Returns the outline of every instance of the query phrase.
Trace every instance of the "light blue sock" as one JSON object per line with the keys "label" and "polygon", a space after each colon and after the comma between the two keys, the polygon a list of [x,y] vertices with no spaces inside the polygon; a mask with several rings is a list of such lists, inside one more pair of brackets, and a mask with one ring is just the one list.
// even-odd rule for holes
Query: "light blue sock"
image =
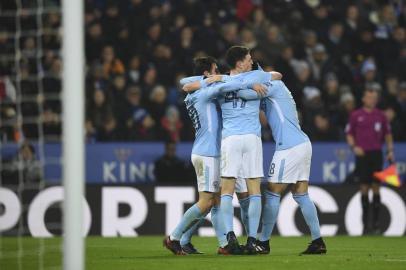
{"label": "light blue sock", "polygon": [[202,217],[192,226],[184,233],[182,235],[180,241],[181,246],[183,246],[191,242],[191,239],[192,237],[200,226],[205,220],[205,216],[207,215],[205,215]]}
{"label": "light blue sock", "polygon": [[246,234],[248,235],[249,233],[248,211],[249,207],[249,197],[245,197],[247,198],[240,199],[239,202],[240,206],[240,210],[241,220],[245,229]]}
{"label": "light blue sock", "polygon": [[314,204],[310,199],[308,193],[305,193],[301,194],[293,194],[293,197],[295,201],[299,204],[302,213],[306,222],[309,227],[311,234],[312,240],[314,240],[321,237],[320,231],[320,227],[316,208]]}
{"label": "light blue sock", "polygon": [[280,195],[267,190],[266,192],[265,190],[265,203],[262,214],[262,231],[259,240],[262,241],[268,241],[270,238],[277,219],[280,203]]}
{"label": "light blue sock", "polygon": [[211,220],[216,233],[216,234],[219,244],[220,247],[225,247],[228,243],[226,237],[226,233],[227,233],[225,228],[223,219],[221,215],[220,208],[219,206],[213,206],[211,210]]}
{"label": "light blue sock", "polygon": [[226,233],[233,231],[233,223],[234,209],[232,203],[233,196],[229,194],[228,194],[221,195],[221,197],[220,212],[223,219],[226,231]]}
{"label": "light blue sock", "polygon": [[249,197],[248,218],[248,227],[249,231],[248,232],[248,236],[256,238],[257,236],[258,230],[261,214],[261,208],[262,210],[261,203],[261,197],[260,193],[255,195],[250,195]]}
{"label": "light blue sock", "polygon": [[194,221],[195,222],[199,221],[200,218],[204,216],[204,215],[196,204],[195,204],[189,208],[185,213],[182,218],[180,222],[170,236],[171,241],[172,240],[180,240],[181,237],[183,233],[187,231],[190,227],[194,225]]}

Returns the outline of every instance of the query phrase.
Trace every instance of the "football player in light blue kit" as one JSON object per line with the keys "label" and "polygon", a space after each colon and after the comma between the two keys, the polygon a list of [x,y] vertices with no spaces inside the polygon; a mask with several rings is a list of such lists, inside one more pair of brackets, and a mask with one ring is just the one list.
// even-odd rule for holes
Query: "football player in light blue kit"
{"label": "football player in light blue kit", "polygon": [[[222,181],[222,190],[224,185],[230,185],[225,196],[222,196],[221,208],[226,205],[226,216],[224,216],[228,234],[228,247],[231,254],[241,254],[242,252],[233,232],[233,215],[232,196],[234,192],[234,187],[237,178],[252,178],[252,175],[259,176],[263,175],[262,166],[262,145],[259,137],[260,129],[258,117],[259,111],[259,101],[249,102],[248,106],[241,100],[236,97],[237,90],[233,92],[225,94],[218,98],[220,104],[222,104],[223,126],[223,138],[233,136],[233,132],[238,135],[243,134],[242,142],[237,141],[236,146],[237,152],[232,152],[234,139],[230,143],[223,139],[222,144],[222,169],[227,168],[227,172],[233,179]],[[255,83],[266,83],[271,79],[272,74],[260,71],[245,72],[251,69],[252,62],[250,58],[245,61],[243,68],[230,76],[219,76],[220,80],[225,81],[235,81],[239,83],[244,90],[250,87],[260,92],[264,90],[255,87]],[[255,244],[261,209],[259,186],[259,179],[256,181],[246,181],[252,184],[248,208],[248,233],[251,243]],[[183,90],[188,91],[198,89],[201,83],[197,82],[185,85]],[[231,118],[235,118],[231,121],[243,124],[241,129],[235,130],[238,124],[234,123],[232,128],[229,124],[224,124],[224,121],[230,121]],[[240,55],[241,59],[250,53],[245,47]],[[224,141],[228,146],[228,150],[223,149]],[[275,77],[282,77],[279,73],[274,72]],[[251,246],[250,252],[255,252],[255,247]],[[227,162],[227,155],[230,162],[228,166],[224,166]],[[197,80],[194,78],[186,78],[190,81]],[[246,149],[238,149],[241,144]],[[244,142],[247,136],[249,145]],[[257,151],[250,154],[250,150]],[[239,122],[238,118],[240,118],[244,121]],[[242,190],[237,187],[237,192]],[[255,194],[252,190],[257,191]],[[255,202],[252,204],[253,198]],[[223,204],[223,200],[227,201]],[[244,72],[238,75],[239,72]],[[255,134],[249,134],[250,132]],[[248,134],[248,136],[243,135]]]}
{"label": "football player in light blue kit", "polygon": [[[192,151],[192,162],[195,168],[198,184],[199,198],[198,202],[188,209],[183,216],[181,221],[169,237],[164,239],[164,245],[176,255],[193,254],[199,253],[190,242],[191,235],[198,225],[211,209],[212,221],[220,244],[219,253],[223,255],[227,253],[225,231],[218,207],[219,201],[220,160],[221,118],[221,114],[217,105],[215,98],[222,93],[247,88],[247,83],[243,84],[239,81],[231,81],[219,84],[213,84],[207,87],[207,83],[212,83],[210,79],[200,81],[201,89],[187,95],[185,101],[188,112],[196,131],[195,140]],[[203,57],[195,60],[195,73],[209,75],[216,74],[217,67],[215,59],[211,57]],[[188,235],[186,242],[182,247],[180,241],[184,235]],[[203,75],[198,78],[203,79]]]}
{"label": "football player in light blue kit", "polygon": [[[281,194],[289,185],[293,184],[291,190],[294,199],[299,205],[305,220],[310,229],[312,241],[306,250],[301,254],[322,254],[326,253],[326,246],[320,234],[320,227],[316,209],[314,204],[310,199],[308,193],[308,184],[310,171],[312,151],[311,143],[307,135],[301,130],[297,114],[296,105],[291,93],[282,81],[271,81],[266,84],[268,86],[266,97],[263,98],[261,106],[265,113],[273,135],[276,145],[275,152],[269,170],[268,186],[265,192],[265,204],[263,210],[262,227],[262,231],[257,244],[257,252],[264,254],[268,254],[270,250],[269,240],[278,215]],[[238,96],[246,100],[258,100],[263,97],[251,90],[238,91]]]}
{"label": "football player in light blue kit", "polygon": [[[256,239],[261,213],[261,205],[260,178],[263,176],[262,157],[261,126],[259,122],[259,100],[251,100],[247,101],[240,99],[237,95],[237,91],[223,94],[218,100],[221,106],[223,124],[221,148],[221,174],[222,178],[220,210],[224,220],[227,233],[228,246],[233,254],[243,253],[241,249],[233,230],[233,224],[234,208],[232,204],[233,195],[237,178],[241,177],[245,179],[249,195],[248,218],[248,237],[245,249],[248,254],[256,254]],[[227,51],[226,60],[231,68],[230,72],[230,76],[223,76],[224,81],[235,80],[243,84],[250,80],[259,83],[268,83],[272,78],[272,74],[261,71],[251,71],[253,62],[248,48],[237,46],[233,46]]]}

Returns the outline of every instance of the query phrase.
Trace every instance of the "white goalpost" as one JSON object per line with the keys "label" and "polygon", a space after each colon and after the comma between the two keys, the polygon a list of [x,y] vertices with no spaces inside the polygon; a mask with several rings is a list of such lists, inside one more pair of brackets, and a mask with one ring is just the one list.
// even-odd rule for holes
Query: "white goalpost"
{"label": "white goalpost", "polygon": [[84,269],[84,261],[85,255],[82,223],[82,200],[84,192],[84,71],[84,47],[83,0],[63,0],[62,5],[63,39],[63,93],[62,97],[63,111],[63,178],[64,190],[63,223],[64,238],[63,251],[63,266],[65,270],[80,270]]}

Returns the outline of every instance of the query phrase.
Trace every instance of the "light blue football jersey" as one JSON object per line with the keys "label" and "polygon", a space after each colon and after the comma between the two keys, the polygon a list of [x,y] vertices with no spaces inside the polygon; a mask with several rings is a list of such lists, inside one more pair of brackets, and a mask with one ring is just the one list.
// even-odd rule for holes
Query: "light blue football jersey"
{"label": "light blue football jersey", "polygon": [[[220,156],[221,132],[222,121],[220,108],[217,102],[216,97],[223,93],[230,91],[236,91],[246,86],[246,85],[234,80],[230,80],[226,82],[215,83],[188,94],[184,100],[191,120],[195,129],[195,139],[192,150],[192,154],[215,157]],[[187,78],[181,80],[181,84],[200,80],[203,86],[203,76],[195,76]]]}
{"label": "light blue football jersey", "polygon": [[[238,91],[234,91],[223,94],[218,100],[221,107],[223,124],[222,135],[223,138],[234,135],[254,134],[261,138],[261,126],[259,120],[259,114],[260,100],[256,99],[248,100],[243,100],[237,95]],[[225,78],[226,80],[235,81],[242,85],[243,90],[247,90],[255,83],[266,83],[270,81],[272,77],[271,73],[256,70],[226,77]]]}
{"label": "light blue football jersey", "polygon": [[[301,129],[298,118],[296,104],[289,90],[283,82],[279,80],[271,81],[266,84],[268,87],[267,91],[268,91],[267,95],[262,100],[261,107],[265,113],[269,124],[272,130],[273,137],[276,144],[276,151],[290,148],[305,142],[310,141],[308,137]],[[246,100],[257,100],[260,98],[256,92],[251,90],[238,91],[238,96]]]}

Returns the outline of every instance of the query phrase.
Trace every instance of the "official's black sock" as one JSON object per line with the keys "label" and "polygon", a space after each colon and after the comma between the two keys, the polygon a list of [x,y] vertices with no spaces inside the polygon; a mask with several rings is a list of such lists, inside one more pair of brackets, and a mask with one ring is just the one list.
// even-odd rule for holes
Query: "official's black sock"
{"label": "official's black sock", "polygon": [[374,194],[373,197],[372,207],[373,209],[373,223],[374,229],[380,228],[379,227],[379,218],[381,202],[380,194]]}
{"label": "official's black sock", "polygon": [[364,227],[364,231],[368,228],[368,224],[369,210],[369,201],[367,193],[366,195],[361,195],[362,213],[362,219]]}

